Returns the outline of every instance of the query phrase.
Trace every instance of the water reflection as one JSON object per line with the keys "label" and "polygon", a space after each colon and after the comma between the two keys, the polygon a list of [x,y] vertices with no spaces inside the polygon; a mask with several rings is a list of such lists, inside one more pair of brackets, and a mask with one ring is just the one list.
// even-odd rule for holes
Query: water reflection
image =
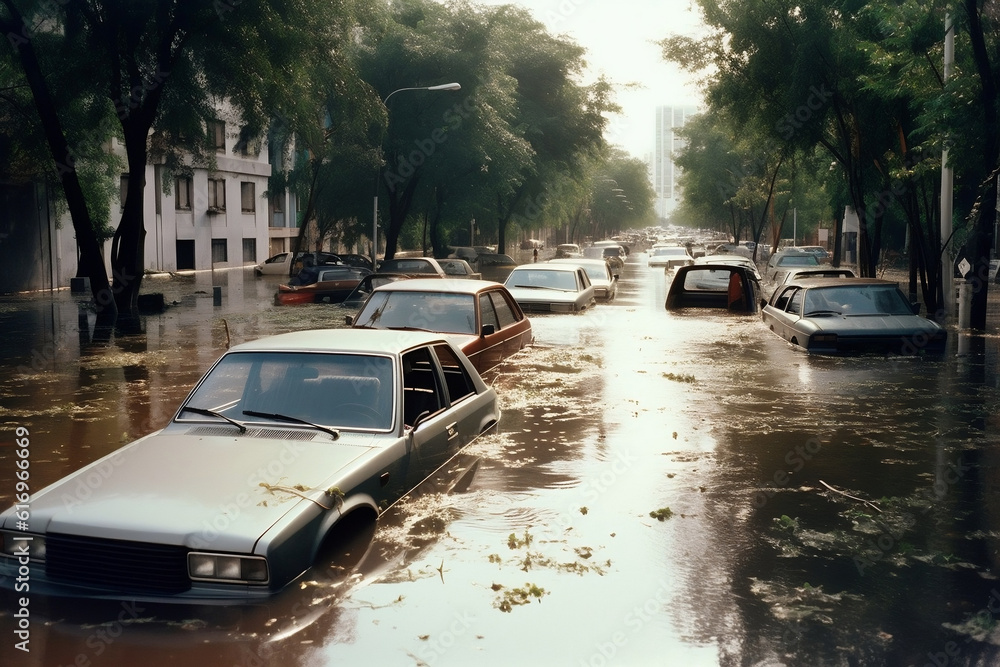
{"label": "water reflection", "polygon": [[[617,301],[580,316],[531,318],[540,344],[489,376],[504,401],[501,430],[469,446],[463,456],[382,517],[374,534],[360,530],[298,586],[261,605],[214,609],[147,606],[133,616],[124,607],[84,604],[38,611],[37,647],[26,662],[5,643],[0,649],[2,664],[73,664],[80,655],[93,664],[398,664],[772,664],[925,664],[944,654],[952,665],[995,664],[999,659],[997,555],[1000,518],[997,444],[999,347],[995,336],[955,336],[944,358],[814,357],[792,349],[753,318],[663,311],[664,278],[646,270],[642,257],[628,263]],[[4,373],[0,420],[32,428],[32,479],[44,485],[166,422],[199,375],[232,343],[296,328],[343,325],[343,311],[324,305],[273,307],[274,280],[231,271],[155,280],[170,306],[163,314],[145,317],[138,333],[96,332],[94,318],[65,293],[30,305],[15,297],[0,303]],[[0,501],[9,502],[14,481],[7,448],[0,448]],[[666,507],[674,516],[660,522],[649,513]],[[10,615],[0,617],[0,635],[9,636]],[[223,289],[223,306],[211,302],[216,284]]]}

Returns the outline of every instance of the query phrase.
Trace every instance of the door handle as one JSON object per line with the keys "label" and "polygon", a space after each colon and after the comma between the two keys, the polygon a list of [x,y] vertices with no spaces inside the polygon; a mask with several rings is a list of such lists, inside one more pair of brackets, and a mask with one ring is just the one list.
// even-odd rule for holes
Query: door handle
{"label": "door handle", "polygon": [[457,422],[454,422],[446,426],[446,430],[448,434],[448,440],[452,440],[459,435],[457,428]]}

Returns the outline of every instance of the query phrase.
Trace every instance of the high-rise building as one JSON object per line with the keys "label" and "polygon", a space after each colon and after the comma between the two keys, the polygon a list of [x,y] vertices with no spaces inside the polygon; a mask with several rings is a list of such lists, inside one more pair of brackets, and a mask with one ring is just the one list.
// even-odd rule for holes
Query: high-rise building
{"label": "high-rise building", "polygon": [[656,109],[655,120],[655,143],[650,168],[656,199],[656,213],[659,218],[667,218],[677,203],[680,195],[677,178],[678,172],[674,163],[674,155],[683,145],[684,141],[675,131],[683,126],[686,120],[698,112],[698,108],[694,106],[661,106]]}

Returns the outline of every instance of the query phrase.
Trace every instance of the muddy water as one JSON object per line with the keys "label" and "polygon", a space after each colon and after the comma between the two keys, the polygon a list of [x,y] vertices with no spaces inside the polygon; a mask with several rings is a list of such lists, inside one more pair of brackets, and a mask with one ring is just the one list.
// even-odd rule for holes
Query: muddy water
{"label": "muddy water", "polygon": [[[264,605],[221,608],[35,602],[30,655],[14,651],[9,612],[0,617],[0,663],[7,665],[354,665],[702,665],[993,664],[1000,661],[1000,583],[995,581],[1000,515],[997,472],[997,339],[955,340],[944,358],[817,358],[790,349],[751,317],[663,312],[664,280],[639,254],[628,263],[617,301],[581,316],[534,316],[537,345],[488,376],[500,394],[504,411],[501,430],[473,444],[448,468],[382,517],[374,535],[361,533],[296,586]],[[165,422],[202,371],[232,342],[307,326],[338,326],[345,313],[329,306],[276,308],[269,302],[276,283],[241,271],[146,283],[176,305],[146,320],[139,334],[96,332],[68,294],[42,301],[7,299],[0,312],[4,334],[0,422],[32,429],[32,481],[46,484]],[[9,504],[14,481],[9,438],[0,451],[0,501]],[[212,305],[212,282],[223,285],[223,306]]]}

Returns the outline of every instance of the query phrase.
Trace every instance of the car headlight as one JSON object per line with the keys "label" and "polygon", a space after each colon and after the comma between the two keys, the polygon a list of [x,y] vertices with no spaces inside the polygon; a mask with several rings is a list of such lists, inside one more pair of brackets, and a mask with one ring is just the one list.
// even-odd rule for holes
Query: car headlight
{"label": "car headlight", "polygon": [[5,556],[16,558],[27,556],[32,560],[41,561],[45,559],[46,544],[44,536],[37,534],[2,531],[0,535],[0,552]]}
{"label": "car headlight", "polygon": [[264,557],[192,552],[188,554],[188,572],[191,580],[234,582],[257,584],[266,584],[269,580],[267,561]]}

